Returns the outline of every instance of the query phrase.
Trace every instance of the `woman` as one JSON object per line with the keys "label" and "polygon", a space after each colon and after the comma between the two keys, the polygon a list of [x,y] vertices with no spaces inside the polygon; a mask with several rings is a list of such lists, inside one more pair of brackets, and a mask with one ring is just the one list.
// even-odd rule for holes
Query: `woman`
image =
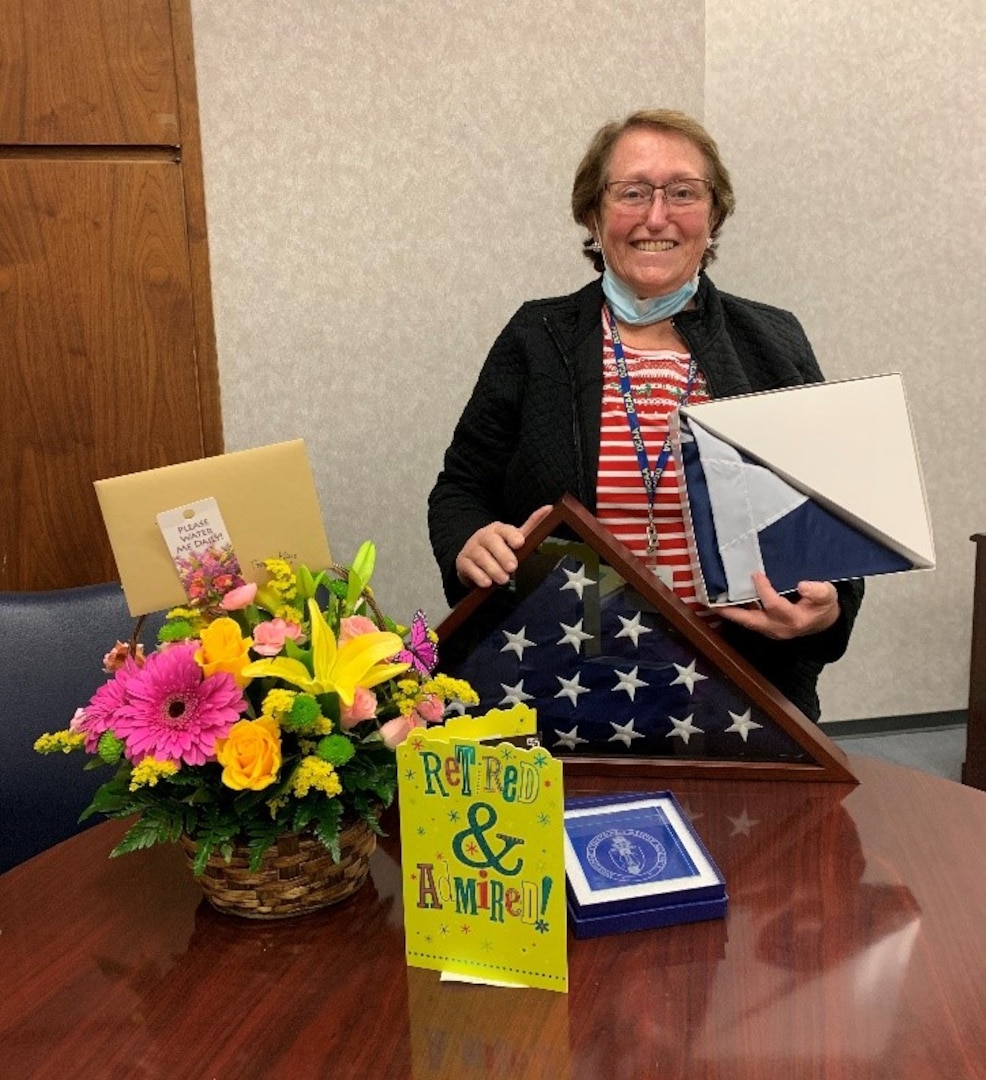
{"label": "woman", "polygon": [[[450,603],[472,587],[506,583],[516,566],[515,551],[563,492],[572,493],[686,601],[698,606],[684,542],[680,498],[666,439],[669,413],[680,404],[815,382],[823,378],[803,329],[791,313],[719,292],[703,271],[713,259],[721,227],[734,208],[733,188],[714,141],[697,121],[679,112],[647,109],[598,131],[576,172],[571,203],[575,220],[589,231],[584,250],[602,276],[572,295],[524,303],[496,340],[460,420],[428,504],[431,541]],[[863,592],[862,582],[802,582],[795,597],[778,595],[763,573],[754,577],[760,605],[717,609],[723,636],[807,715],[818,720],[817,678],[823,666],[844,653]]]}

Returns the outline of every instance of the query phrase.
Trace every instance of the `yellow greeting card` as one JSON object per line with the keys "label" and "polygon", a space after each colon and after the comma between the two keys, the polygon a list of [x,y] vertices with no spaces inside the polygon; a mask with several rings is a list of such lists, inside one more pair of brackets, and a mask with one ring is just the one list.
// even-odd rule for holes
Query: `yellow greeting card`
{"label": "yellow greeting card", "polygon": [[[561,764],[539,745],[528,749],[503,740],[487,743],[439,728],[416,730],[397,748],[407,964],[473,978],[567,992],[567,919],[564,854],[564,806]],[[522,712],[496,711],[488,722],[498,737],[504,735],[504,724],[528,728],[525,706],[516,706]],[[484,724],[470,718],[455,724],[454,729],[475,731]]]}
{"label": "yellow greeting card", "polygon": [[519,703],[505,709],[492,709],[480,716],[454,716],[446,720],[441,726],[424,730],[426,737],[446,740],[453,737],[482,741],[506,740],[522,745],[530,746],[537,745],[539,741],[536,712],[528,705]]}

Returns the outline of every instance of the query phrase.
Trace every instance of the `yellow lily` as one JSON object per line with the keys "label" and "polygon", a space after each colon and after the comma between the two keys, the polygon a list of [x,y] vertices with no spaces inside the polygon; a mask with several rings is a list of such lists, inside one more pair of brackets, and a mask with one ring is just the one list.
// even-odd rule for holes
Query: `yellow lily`
{"label": "yellow lily", "polygon": [[371,688],[404,672],[410,665],[406,663],[383,663],[388,659],[397,655],[403,647],[402,639],[394,633],[379,631],[359,635],[340,646],[315,601],[310,599],[308,603],[311,627],[313,674],[300,661],[281,656],[252,662],[241,673],[251,678],[274,676],[314,696],[335,691],[344,707],[352,705],[357,687]]}

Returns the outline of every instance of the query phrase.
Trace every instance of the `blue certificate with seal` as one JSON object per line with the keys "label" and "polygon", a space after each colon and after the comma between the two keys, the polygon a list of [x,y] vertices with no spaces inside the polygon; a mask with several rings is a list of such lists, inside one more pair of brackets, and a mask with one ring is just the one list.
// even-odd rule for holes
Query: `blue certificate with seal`
{"label": "blue certificate with seal", "polygon": [[727,901],[724,879],[671,792],[613,795],[566,800],[565,816],[566,873],[570,922],[577,938],[725,916]]}

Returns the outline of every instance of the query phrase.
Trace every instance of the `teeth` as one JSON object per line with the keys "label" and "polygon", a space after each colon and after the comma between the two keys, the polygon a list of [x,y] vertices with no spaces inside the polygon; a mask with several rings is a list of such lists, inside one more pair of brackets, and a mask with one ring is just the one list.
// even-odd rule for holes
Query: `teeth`
{"label": "teeth", "polygon": [[672,241],[638,241],[634,246],[638,249],[647,252],[657,252],[669,250],[675,246]]}

